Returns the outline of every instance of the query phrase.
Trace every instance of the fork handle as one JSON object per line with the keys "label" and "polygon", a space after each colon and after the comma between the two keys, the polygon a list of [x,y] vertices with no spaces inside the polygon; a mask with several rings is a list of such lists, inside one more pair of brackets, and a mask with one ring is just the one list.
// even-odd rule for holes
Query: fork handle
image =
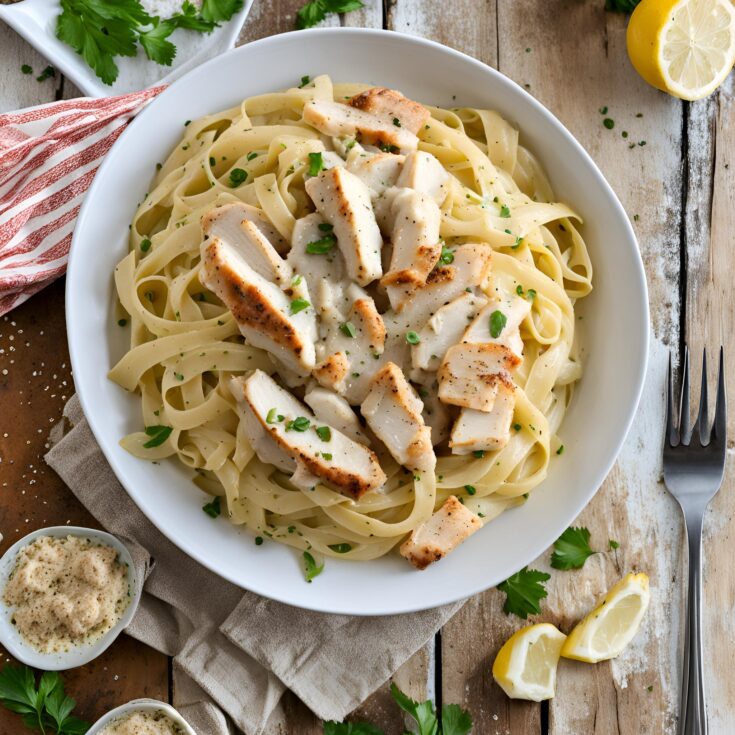
{"label": "fork handle", "polygon": [[702,658],[701,603],[702,588],[701,563],[703,512],[697,511],[686,514],[686,523],[689,553],[689,574],[688,599],[685,634],[684,659],[682,689],[682,707],[680,716],[679,735],[707,735],[708,731],[706,712]]}

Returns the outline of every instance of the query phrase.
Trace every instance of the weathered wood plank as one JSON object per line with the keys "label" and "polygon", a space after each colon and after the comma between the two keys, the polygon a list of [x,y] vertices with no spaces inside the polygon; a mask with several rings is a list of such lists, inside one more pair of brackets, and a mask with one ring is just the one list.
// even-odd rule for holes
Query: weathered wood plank
{"label": "weathered wood plank", "polygon": [[724,483],[705,518],[703,627],[707,700],[710,732],[720,734],[735,731],[735,681],[730,674],[735,648],[735,627],[732,611],[735,606],[735,566],[732,556],[732,541],[735,536],[735,482],[732,457],[735,422],[732,397],[735,393],[734,371],[735,357],[735,303],[732,298],[733,240],[735,224],[735,86],[732,75],[717,94],[708,100],[691,104],[688,111],[689,180],[685,236],[687,269],[686,340],[692,352],[693,386],[699,386],[701,350],[708,349],[710,386],[716,373],[716,351],[721,344],[725,349],[727,386],[730,399],[728,459]]}

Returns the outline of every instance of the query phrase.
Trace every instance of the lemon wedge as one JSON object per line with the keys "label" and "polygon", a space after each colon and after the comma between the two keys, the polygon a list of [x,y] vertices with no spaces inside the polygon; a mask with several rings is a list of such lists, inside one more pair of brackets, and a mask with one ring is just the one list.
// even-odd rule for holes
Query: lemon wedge
{"label": "lemon wedge", "polygon": [[493,677],[509,697],[516,699],[524,699],[538,702],[552,698],[555,690],[556,672],[562,646],[566,637],[553,625],[545,623],[526,626],[511,636],[501,648],[497,655],[492,668]]}
{"label": "lemon wedge", "polygon": [[562,646],[561,656],[590,663],[594,663],[613,658],[619,655],[636,634],[650,601],[649,581],[646,573],[629,574],[612,587],[607,593],[601,603],[580,622],[573,629]]}
{"label": "lemon wedge", "polygon": [[735,63],[735,7],[731,0],[642,0],[634,10],[627,29],[627,47],[631,62],[642,78],[650,84],[674,96],[687,100],[696,100],[708,96],[723,82]]}

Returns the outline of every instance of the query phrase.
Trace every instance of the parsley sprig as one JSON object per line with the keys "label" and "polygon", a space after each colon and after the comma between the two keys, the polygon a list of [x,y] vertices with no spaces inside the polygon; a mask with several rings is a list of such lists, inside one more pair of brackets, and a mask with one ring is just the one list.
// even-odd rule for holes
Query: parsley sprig
{"label": "parsley sprig", "polygon": [[296,29],[302,29],[311,28],[324,20],[329,15],[336,13],[347,13],[364,7],[364,3],[359,0],[311,0],[303,5],[296,13]]}
{"label": "parsley sprig", "polygon": [[71,714],[76,705],[75,700],[65,695],[63,683],[57,672],[43,672],[37,686],[35,676],[32,670],[26,666],[19,667],[6,665],[0,673],[0,702],[8,709],[19,714],[27,727],[45,734],[68,735],[84,735],[91,725]]}
{"label": "parsley sprig", "polygon": [[527,619],[528,614],[540,614],[540,602],[548,593],[543,583],[550,579],[550,574],[526,567],[498,585],[498,589],[506,594],[506,598],[503,609],[506,614],[514,614],[523,619]]}
{"label": "parsley sprig", "polygon": [[554,543],[554,550],[551,557],[551,566],[556,569],[563,570],[578,569],[583,567],[588,557],[597,553],[589,546],[590,532],[586,527],[568,527]]}
{"label": "parsley sprig", "polygon": [[242,8],[243,0],[203,0],[200,9],[189,1],[184,2],[180,12],[167,19],[149,15],[138,0],[61,0],[62,11],[57,20],[56,36],[80,54],[104,84],[110,85],[117,79],[119,71],[114,59],[119,56],[136,56],[138,43],[151,61],[169,67],[176,55],[176,46],[168,39],[177,28],[200,32],[210,32],[222,22],[228,20]]}

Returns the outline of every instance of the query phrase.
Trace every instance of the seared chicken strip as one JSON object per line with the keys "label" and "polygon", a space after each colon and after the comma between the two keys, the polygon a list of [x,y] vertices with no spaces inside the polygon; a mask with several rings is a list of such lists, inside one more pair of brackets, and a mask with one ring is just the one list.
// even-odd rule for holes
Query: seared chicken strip
{"label": "seared chicken strip", "polygon": [[246,417],[246,433],[260,459],[265,462],[260,453],[264,438],[269,438],[291,459],[295,472],[290,481],[306,490],[319,481],[336,490],[356,499],[382,485],[387,479],[373,451],[351,439],[336,429],[318,421],[312,412],[264,372],[257,370],[246,377],[231,378],[230,389]]}
{"label": "seared chicken strip", "polygon": [[450,175],[435,156],[425,151],[415,151],[406,156],[405,161],[402,166],[401,172],[396,182],[396,187],[410,188],[431,198],[440,206],[448,193],[448,183]]}
{"label": "seared chicken strip", "polygon": [[328,389],[313,385],[305,394],[304,401],[314,412],[318,420],[328,424],[355,441],[368,446],[370,445],[370,441],[361,428],[358,418],[351,406],[345,399]]}
{"label": "seared chicken strip", "polygon": [[[527,299],[519,296],[512,296],[504,300],[492,299],[469,326],[464,335],[462,341],[470,343],[496,343],[507,347],[521,360],[523,355],[523,342],[520,335],[520,325],[530,312],[531,304]],[[493,328],[500,331],[493,337]]]}
{"label": "seared chicken strip", "polygon": [[346,169],[356,176],[369,188],[373,200],[382,195],[386,190],[395,185],[401,171],[405,156],[388,153],[373,153],[365,151],[362,147],[356,145],[349,154],[346,163]]}
{"label": "seared chicken strip", "polygon": [[430,111],[422,105],[405,97],[397,91],[385,88],[372,88],[358,94],[351,98],[349,102],[350,106],[389,120],[393,126],[417,134],[430,118]]}
{"label": "seared chicken strip", "polygon": [[458,344],[451,347],[446,354],[437,375],[439,380],[439,398],[446,404],[455,405],[487,412],[491,411],[501,385],[513,387],[510,371],[518,365],[519,360],[508,348],[495,344]]}
{"label": "seared chicken strip", "polygon": [[464,292],[451,302],[439,308],[418,333],[420,341],[411,348],[413,368],[434,372],[438,370],[446,352],[451,346],[457,344],[468,329],[468,325],[487,302],[486,298],[469,293]]}
{"label": "seared chicken strip", "polygon": [[397,462],[411,470],[433,472],[436,464],[436,460],[431,441],[431,429],[425,425],[422,414],[423,404],[406,379],[402,371],[395,363],[389,362],[373,378],[370,391],[361,406],[361,413],[374,433],[380,439]]}
{"label": "seared chicken strip", "polygon": [[320,172],[319,176],[305,181],[305,188],[318,210],[333,227],[333,232],[343,256],[348,276],[363,287],[382,275],[381,253],[383,242],[372,208],[369,190],[361,180],[341,166]]}
{"label": "seared chicken strip", "polygon": [[515,399],[515,387],[502,381],[499,385],[492,409],[489,413],[468,408],[463,408],[454,425],[449,443],[453,454],[468,454],[475,451],[491,451],[503,448],[508,442],[510,438],[511,423],[514,415]]}
{"label": "seared chicken strip", "polygon": [[236,245],[212,236],[202,246],[202,265],[199,275],[201,282],[218,296],[233,315],[241,332],[249,344],[267,351],[290,370],[302,375],[309,372],[315,364],[316,319],[308,301],[308,292],[304,283],[291,289],[289,294],[261,275],[247,262],[249,252]]}
{"label": "seared chicken strip", "polygon": [[480,518],[468,509],[454,496],[450,496],[433,516],[415,529],[400,547],[400,553],[419,570],[424,569],[430,564],[441,559],[453,550],[482,526]]}
{"label": "seared chicken strip", "polygon": [[437,262],[441,253],[441,245],[439,241],[439,231],[441,216],[439,208],[434,200],[411,189],[400,189],[393,198],[391,208],[394,223],[391,235],[391,240],[393,247],[389,270],[381,280],[381,285],[388,287],[389,299],[391,295],[391,286],[408,286],[419,287],[425,284],[427,277]]}

